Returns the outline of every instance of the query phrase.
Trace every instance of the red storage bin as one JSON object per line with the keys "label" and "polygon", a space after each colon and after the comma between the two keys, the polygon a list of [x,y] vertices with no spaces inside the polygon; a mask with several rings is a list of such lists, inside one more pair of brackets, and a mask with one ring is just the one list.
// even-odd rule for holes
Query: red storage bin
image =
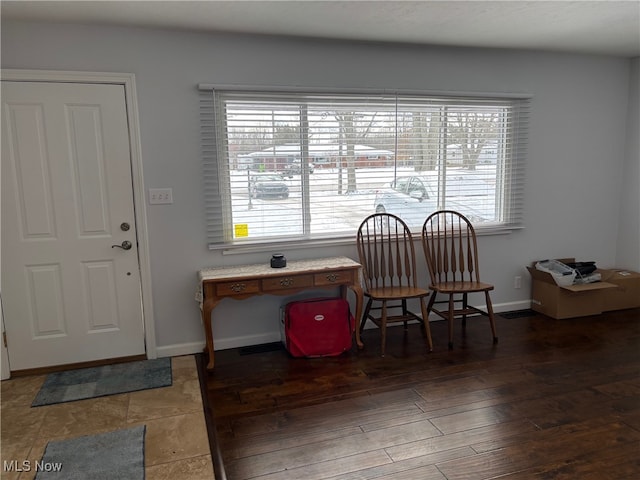
{"label": "red storage bin", "polygon": [[310,357],[337,356],[351,348],[354,329],[354,319],[351,314],[348,302],[341,298],[318,298],[306,300],[290,302],[285,308],[282,328],[283,332],[283,341],[290,354],[295,357]]}

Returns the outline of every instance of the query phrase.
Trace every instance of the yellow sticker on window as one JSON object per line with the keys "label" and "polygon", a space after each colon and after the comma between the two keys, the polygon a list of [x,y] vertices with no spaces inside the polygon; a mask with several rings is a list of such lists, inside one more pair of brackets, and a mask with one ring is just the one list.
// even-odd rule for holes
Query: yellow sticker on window
{"label": "yellow sticker on window", "polygon": [[249,235],[248,228],[248,224],[235,224],[234,226],[235,236],[236,238],[243,237],[248,237]]}

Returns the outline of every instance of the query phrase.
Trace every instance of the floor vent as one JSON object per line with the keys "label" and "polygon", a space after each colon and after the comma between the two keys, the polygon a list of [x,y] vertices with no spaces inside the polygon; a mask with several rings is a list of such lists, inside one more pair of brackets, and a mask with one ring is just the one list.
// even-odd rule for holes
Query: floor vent
{"label": "floor vent", "polygon": [[526,309],[524,310],[519,310],[499,313],[498,315],[504,318],[511,319],[521,318],[525,317],[529,317],[537,315],[538,314],[534,311],[530,309]]}
{"label": "floor vent", "polygon": [[270,343],[250,346],[242,347],[239,348],[239,355],[248,355],[267,352],[283,350],[285,348],[281,342],[274,342]]}

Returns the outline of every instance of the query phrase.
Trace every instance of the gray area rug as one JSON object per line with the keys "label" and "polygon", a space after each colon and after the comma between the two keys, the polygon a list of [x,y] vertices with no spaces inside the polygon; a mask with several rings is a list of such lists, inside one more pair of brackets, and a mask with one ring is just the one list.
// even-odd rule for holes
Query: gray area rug
{"label": "gray area rug", "polygon": [[33,402],[32,407],[98,397],[172,385],[171,357],[157,359],[123,363],[54,373],[47,376],[44,383]]}
{"label": "gray area rug", "polygon": [[44,454],[40,462],[36,464],[37,473],[35,480],[141,480],[145,479],[144,462],[144,441],[146,426],[137,427],[59,441],[52,441],[48,443]]}

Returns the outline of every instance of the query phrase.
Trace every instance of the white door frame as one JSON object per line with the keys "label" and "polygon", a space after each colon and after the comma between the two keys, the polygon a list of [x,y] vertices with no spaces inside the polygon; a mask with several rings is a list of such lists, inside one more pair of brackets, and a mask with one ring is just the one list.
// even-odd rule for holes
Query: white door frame
{"label": "white door frame", "polygon": [[151,283],[149,245],[148,240],[148,227],[146,213],[146,200],[144,186],[137,97],[134,74],[103,72],[78,72],[72,71],[3,69],[1,73],[2,80],[54,83],[52,82],[108,84],[122,85],[124,87],[130,143],[132,182],[138,249],[145,336],[145,346],[147,358],[152,359],[157,358],[157,354]]}

